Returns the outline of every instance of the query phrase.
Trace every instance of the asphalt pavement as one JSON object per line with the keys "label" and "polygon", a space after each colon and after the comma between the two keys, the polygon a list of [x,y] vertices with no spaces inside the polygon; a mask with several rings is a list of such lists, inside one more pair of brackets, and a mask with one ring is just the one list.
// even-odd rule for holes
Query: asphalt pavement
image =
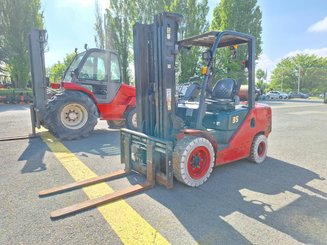
{"label": "asphalt pavement", "polygon": [[[117,190],[143,180],[143,176],[135,174],[123,179],[113,181],[94,189],[77,190],[43,198],[38,197],[37,192],[44,189],[71,182],[77,179],[91,175],[100,175],[125,168],[120,162],[120,145],[119,130],[109,130],[105,122],[100,122],[90,137],[76,141],[58,141],[47,133],[41,133],[42,137],[27,140],[11,141],[0,141],[0,162],[2,169],[0,173],[0,211],[2,215],[0,222],[0,244],[198,244],[326,244],[327,224],[327,160],[325,147],[327,143],[327,105],[322,103],[295,101],[265,101],[273,108],[273,130],[268,140],[268,158],[264,163],[257,165],[245,160],[215,168],[209,180],[199,188],[191,188],[174,181],[174,189],[168,189],[159,185],[154,188],[120,202],[109,204],[60,219],[50,219],[50,212],[55,210],[113,190]],[[0,105],[0,138],[10,136],[25,135],[31,132],[29,108],[23,105]]]}

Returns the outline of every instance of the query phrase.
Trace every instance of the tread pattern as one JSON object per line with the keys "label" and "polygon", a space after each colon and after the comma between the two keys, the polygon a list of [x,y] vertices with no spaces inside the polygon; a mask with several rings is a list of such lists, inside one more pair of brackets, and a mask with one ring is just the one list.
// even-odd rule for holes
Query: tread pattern
{"label": "tread pattern", "polygon": [[[262,134],[260,134],[255,136],[251,147],[251,150],[249,159],[253,162],[258,164],[263,162],[266,158],[267,157],[267,153],[268,145],[266,136]],[[265,152],[261,158],[258,154],[258,150],[259,144],[262,142],[264,142],[265,146]]]}
{"label": "tread pattern", "polygon": [[[173,156],[173,170],[175,178],[180,182],[192,187],[196,187],[202,185],[209,177],[213,169],[214,163],[214,150],[210,142],[206,139],[201,137],[190,136],[186,136],[180,141],[178,141],[174,149]],[[197,147],[204,146],[209,150],[211,157],[210,166],[206,174],[202,178],[198,179],[194,179],[189,175],[187,166],[190,153]]]}
{"label": "tread pattern", "polygon": [[[46,106],[46,111],[44,117],[44,122],[45,126],[61,140],[74,140],[86,137],[92,132],[96,124],[97,124],[98,112],[97,108],[93,100],[87,95],[81,92],[77,91],[73,91],[65,90],[64,92],[54,95],[51,99]],[[62,108],[69,103],[77,103],[86,108],[88,113],[88,117],[87,121],[83,127],[75,130],[67,128],[61,123],[60,114]]]}

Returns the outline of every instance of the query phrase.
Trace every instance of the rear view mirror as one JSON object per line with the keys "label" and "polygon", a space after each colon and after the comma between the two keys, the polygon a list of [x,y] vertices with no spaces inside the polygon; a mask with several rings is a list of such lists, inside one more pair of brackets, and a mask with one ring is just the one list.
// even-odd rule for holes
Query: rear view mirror
{"label": "rear view mirror", "polygon": [[203,52],[202,55],[202,59],[207,62],[209,62],[210,61],[212,57],[211,52],[210,50],[207,50]]}

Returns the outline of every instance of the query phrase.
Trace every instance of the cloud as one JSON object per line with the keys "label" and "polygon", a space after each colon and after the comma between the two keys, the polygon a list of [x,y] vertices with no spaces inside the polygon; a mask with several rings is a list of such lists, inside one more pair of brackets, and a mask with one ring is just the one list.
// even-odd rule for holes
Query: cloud
{"label": "cloud", "polygon": [[323,32],[327,31],[327,15],[325,18],[315,23],[308,28],[308,32]]}
{"label": "cloud", "polygon": [[286,54],[284,58],[289,57],[296,56],[298,54],[304,54],[315,55],[319,57],[327,57],[327,48],[322,48],[320,49],[310,49],[298,50],[290,52],[287,54]]}
{"label": "cloud", "polygon": [[267,70],[267,77],[269,81],[270,79],[270,78],[272,70],[274,70],[276,66],[280,61],[281,59],[272,60],[267,54],[264,53],[260,55],[256,65],[256,70],[259,69],[261,69],[266,72]]}

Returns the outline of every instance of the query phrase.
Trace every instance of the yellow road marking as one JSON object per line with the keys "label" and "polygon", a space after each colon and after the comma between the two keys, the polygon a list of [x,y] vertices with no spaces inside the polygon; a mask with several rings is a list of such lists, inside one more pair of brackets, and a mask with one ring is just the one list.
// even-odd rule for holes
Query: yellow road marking
{"label": "yellow road marking", "polygon": [[[169,244],[169,242],[145,220],[128,204],[123,200],[121,200],[116,202],[104,205],[97,208],[124,244]],[[98,176],[84,164],[49,132],[42,132],[41,137],[55,155],[59,161],[66,169],[73,178],[78,181],[87,179]],[[92,199],[114,192],[106,183],[101,183],[95,185],[83,188],[84,191],[89,198]]]}

